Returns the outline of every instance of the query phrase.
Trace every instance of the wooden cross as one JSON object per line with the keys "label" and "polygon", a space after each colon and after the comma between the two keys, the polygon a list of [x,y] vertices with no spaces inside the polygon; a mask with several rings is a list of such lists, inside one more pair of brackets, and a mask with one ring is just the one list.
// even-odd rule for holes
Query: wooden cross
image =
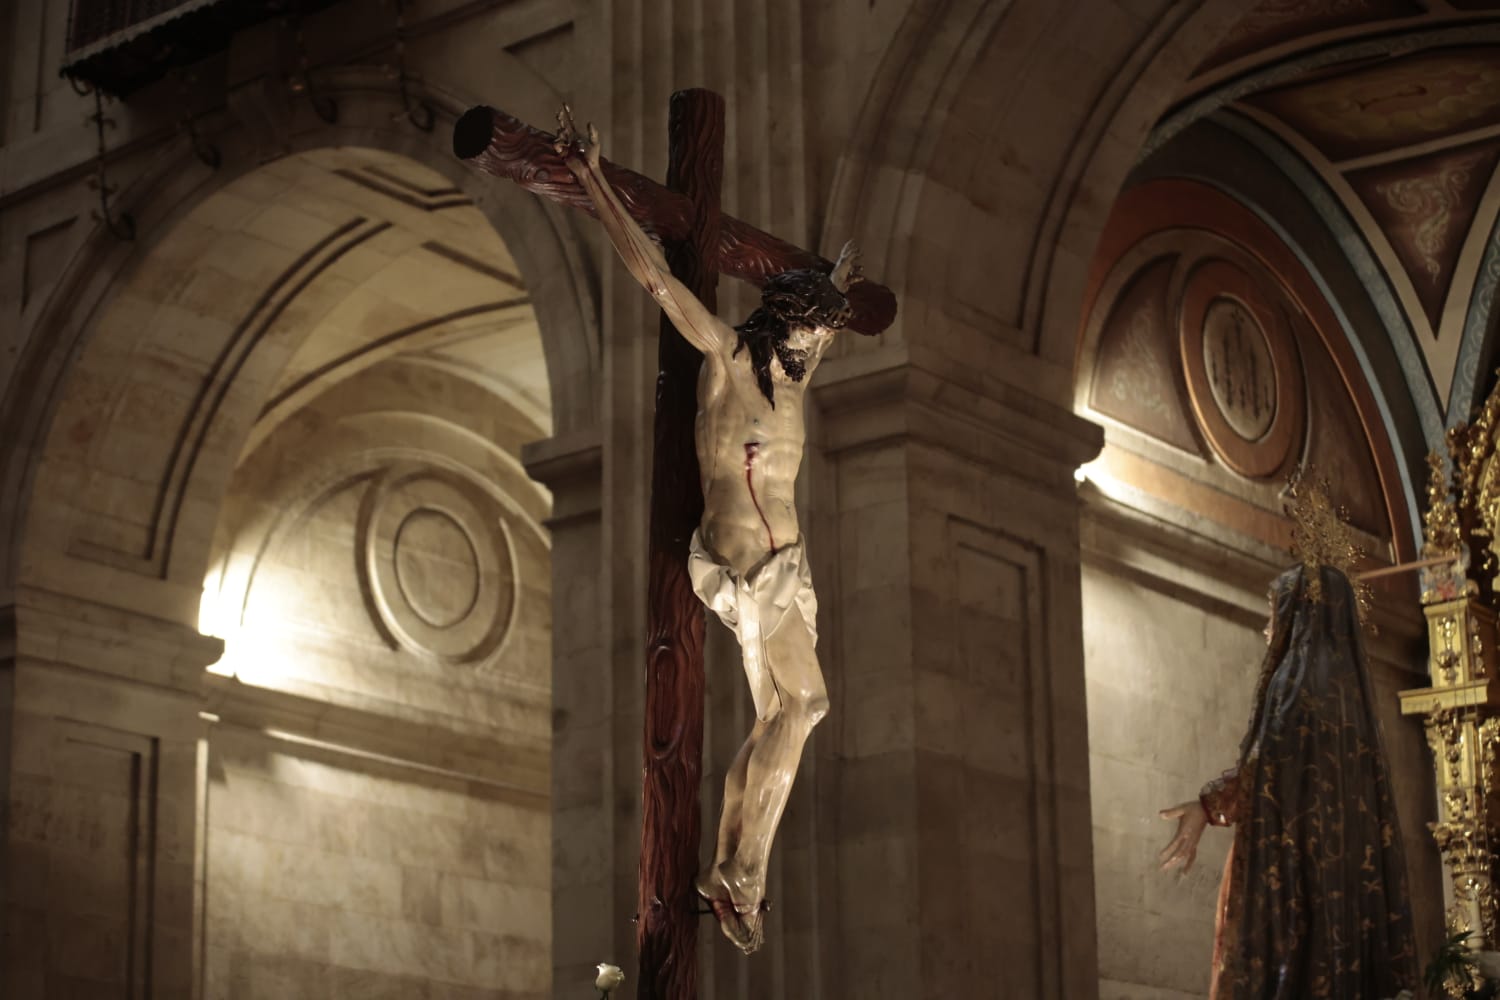
{"label": "wooden cross", "polygon": [[[696,996],[696,928],[700,905],[692,883],[699,867],[700,813],[698,804],[704,711],[703,612],[686,571],[689,540],[704,513],[694,436],[697,380],[702,357],[663,316],[660,324],[648,554],[648,635],[644,737],[643,814],[638,920],[638,998],[653,1000],[693,1000]],[[793,268],[833,269],[828,260],[719,212],[725,108],[720,95],[695,88],[671,96],[667,186],[604,160],[603,172],[632,216],[663,248],[673,274],[713,312],[719,272],[760,285],[771,276]],[[454,126],[454,153],[479,170],[510,179],[545,198],[597,215],[592,202],[554,148],[554,137],[489,106],[467,111]],[[897,312],[894,295],[881,285],[862,280],[849,290],[853,329],[873,335],[888,327]]]}

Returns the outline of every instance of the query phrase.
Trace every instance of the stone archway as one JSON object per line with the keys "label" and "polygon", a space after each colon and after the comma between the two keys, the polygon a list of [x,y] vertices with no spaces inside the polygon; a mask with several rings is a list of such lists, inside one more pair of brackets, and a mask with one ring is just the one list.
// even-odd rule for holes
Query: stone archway
{"label": "stone archway", "polygon": [[[379,150],[412,160],[446,179],[454,194],[477,206],[489,222],[520,248],[514,262],[540,324],[546,329],[547,376],[558,434],[587,431],[597,420],[599,354],[597,281],[575,229],[560,211],[517,190],[491,184],[454,160],[444,126],[473,103],[431,85],[421,93],[439,112],[433,132],[422,132],[403,121],[388,79],[373,70],[353,68],[331,73],[325,88],[341,109],[336,124],[325,123],[305,104],[293,107],[276,138],[280,154],[348,146]],[[198,204],[257,167],[264,154],[265,137],[243,126],[216,136],[225,166],[208,171],[186,148],[174,143],[160,149],[151,165],[120,195],[117,207],[135,217],[139,239],[122,244],[101,227],[92,232],[69,262],[45,306],[39,309],[0,411],[4,439],[14,443],[0,468],[1,508],[11,512],[8,531],[0,534],[0,594],[18,583],[19,537],[50,426],[66,395],[70,367],[91,336],[90,322],[145,254]],[[559,99],[506,58],[492,63],[489,81],[529,109],[553,107]]]}
{"label": "stone archway", "polygon": [[[984,464],[1009,509],[985,525],[1035,545],[1058,578],[1047,594],[1048,674],[1055,700],[1032,715],[1053,721],[1067,752],[1082,747],[1091,759],[1050,782],[1074,788],[1081,772],[1092,823],[1058,805],[1060,854],[1088,870],[1075,889],[1073,922],[1097,931],[1097,951],[1070,938],[1059,949],[1093,981],[1068,983],[1082,995],[1201,990],[1207,980],[1208,951],[1181,947],[1210,935],[1216,872],[1209,870],[1177,896],[1153,878],[1151,859],[1166,838],[1154,811],[1191,795],[1209,774],[1178,773],[1199,753],[1230,758],[1259,656],[1264,587],[1280,554],[1271,544],[1216,529],[1213,518],[1233,499],[1198,463],[1191,417],[1162,463],[1193,492],[1191,514],[1138,494],[1106,496],[1099,481],[1048,483],[1045,519],[1017,500],[1008,482],[1062,465],[1063,436],[1016,430],[1041,411],[1052,428],[1069,428],[1068,413],[1092,417],[1077,370],[1079,333],[1094,288],[1091,266],[1117,200],[1152,141],[1152,129],[1183,97],[1183,88],[1250,9],[1232,3],[1051,5],[1020,0],[1010,4],[914,2],[884,55],[851,140],[841,155],[824,229],[828,241],[856,232],[903,301],[900,323],[877,344],[858,344],[847,383],[827,386],[820,398],[841,433],[843,408],[886,376],[881,413],[903,404],[926,420],[942,396],[994,399],[1014,438],[1033,434],[1026,459]],[[1318,355],[1316,378],[1348,370],[1350,387],[1318,405],[1358,393],[1358,420],[1323,405],[1324,449],[1348,442],[1381,466],[1374,523],[1397,542],[1390,555],[1411,550],[1415,484],[1406,480],[1424,436],[1408,388],[1390,362],[1391,346],[1372,343],[1399,329],[1362,308],[1337,322],[1322,321],[1344,356],[1337,366]],[[1382,626],[1376,682],[1385,699],[1420,660],[1412,652],[1421,636],[1399,617]],[[948,496],[927,489],[906,463],[904,526],[917,538],[923,502],[952,519],[963,489],[976,492],[974,466],[950,471]],[[1281,19],[1326,18],[1315,30],[1349,26],[1342,13],[1271,0],[1235,44],[1269,46]],[[1398,767],[1419,778],[1401,806],[1419,837],[1427,793],[1419,743],[1406,733],[1391,751]],[[975,430],[978,404],[930,446],[952,451]],[[909,574],[945,596],[941,574],[917,564]],[[966,581],[969,592],[984,593],[999,575],[992,570]],[[1211,151],[1185,177],[1214,177]],[[917,671],[917,730],[929,704]],[[913,643],[931,659],[947,636]],[[970,858],[973,847],[959,841],[941,855]],[[922,557],[945,544],[929,532]],[[1224,77],[1235,81],[1243,66],[1225,65]],[[990,673],[1008,677],[1017,671],[1004,662]],[[1093,834],[1070,833],[1069,816]],[[1317,272],[1305,256],[1291,269]],[[1150,279],[1170,285],[1170,266]],[[1339,294],[1325,285],[1305,299]],[[841,472],[857,463],[835,454]],[[1067,643],[1082,636],[1076,660]]]}
{"label": "stone archway", "polygon": [[[1093,248],[1140,147],[1188,74],[1234,22],[1244,6],[1222,0],[1168,6],[1154,14],[1029,2],[992,4],[975,2],[913,4],[883,60],[836,174],[825,231],[830,239],[857,232],[872,248],[872,260],[903,294],[896,338],[932,345],[935,364],[971,348],[992,348],[1022,368],[1032,389],[1065,404],[1071,393],[1072,343]],[[1004,274],[991,270],[995,260],[1011,265]]]}
{"label": "stone archway", "polygon": [[[66,973],[96,985],[150,977],[154,989],[298,984],[318,995],[361,992],[379,980],[415,990],[428,980],[533,993],[547,989],[551,633],[548,496],[524,471],[520,445],[556,434],[587,436],[594,423],[598,358],[593,281],[568,222],[520,192],[494,191],[451,158],[441,124],[458,102],[430,93],[441,114],[432,136],[393,119],[390,86],[349,71],[329,91],[340,104],[339,125],[325,125],[304,108],[286,125],[284,154],[260,164],[261,142],[242,130],[219,136],[227,166],[214,174],[169,147],[122,199],[142,233],[136,246],[91,239],[40,314],[18,377],[28,390],[7,397],[6,505],[16,524],[5,540],[6,579],[16,598],[16,696],[8,728],[21,751],[7,762],[12,865],[70,873],[67,885],[33,886],[9,869],[8,918],[48,934],[87,935],[93,960]],[[238,557],[250,564],[225,641],[199,635],[200,598],[209,565],[218,592]],[[36,950],[35,974],[59,975],[70,957],[24,936],[11,945]],[[105,844],[104,861],[89,860],[88,838]],[[225,674],[204,673],[228,646]],[[57,834],[57,822],[73,823],[83,840]]]}

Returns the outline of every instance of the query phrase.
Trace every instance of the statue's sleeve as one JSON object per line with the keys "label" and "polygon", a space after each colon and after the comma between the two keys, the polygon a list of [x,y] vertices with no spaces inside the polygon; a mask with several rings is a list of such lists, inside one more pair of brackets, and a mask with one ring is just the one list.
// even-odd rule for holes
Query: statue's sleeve
{"label": "statue's sleeve", "polygon": [[1206,784],[1201,791],[1199,799],[1211,825],[1220,826],[1233,826],[1238,820],[1240,807],[1239,768],[1232,768]]}

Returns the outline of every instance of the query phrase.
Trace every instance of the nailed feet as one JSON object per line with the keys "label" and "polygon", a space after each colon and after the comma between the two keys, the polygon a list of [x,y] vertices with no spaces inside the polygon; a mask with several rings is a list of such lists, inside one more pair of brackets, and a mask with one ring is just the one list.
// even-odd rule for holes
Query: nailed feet
{"label": "nailed feet", "polygon": [[759,949],[764,939],[764,917],[769,905],[759,897],[751,899],[739,892],[721,872],[717,865],[700,876],[696,883],[697,891],[709,904],[725,936],[747,956]]}

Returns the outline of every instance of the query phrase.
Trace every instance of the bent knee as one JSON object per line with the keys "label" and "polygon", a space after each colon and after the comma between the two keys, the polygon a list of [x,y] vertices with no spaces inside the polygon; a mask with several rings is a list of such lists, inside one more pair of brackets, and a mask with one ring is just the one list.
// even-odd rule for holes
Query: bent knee
{"label": "bent knee", "polygon": [[828,713],[830,705],[826,692],[819,690],[789,693],[784,699],[783,710],[810,728],[822,720]]}

